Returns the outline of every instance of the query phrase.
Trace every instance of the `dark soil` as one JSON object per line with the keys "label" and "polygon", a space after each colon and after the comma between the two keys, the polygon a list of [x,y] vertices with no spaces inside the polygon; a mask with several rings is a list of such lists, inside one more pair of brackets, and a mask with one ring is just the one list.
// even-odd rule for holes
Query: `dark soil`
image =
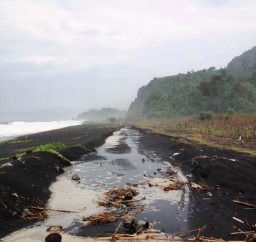
{"label": "dark soil", "polygon": [[[167,136],[155,134],[147,130],[139,129],[142,134],[140,141],[141,148],[152,151],[165,161],[169,161],[172,165],[181,169],[184,174],[188,177],[189,181],[207,185],[209,188],[205,191],[192,191],[190,197],[190,212],[188,221],[190,229],[192,230],[206,225],[206,229],[199,235],[212,236],[216,238],[233,239],[244,239],[245,235],[239,235],[233,236],[229,233],[237,231],[236,227],[242,230],[251,230],[250,225],[256,223],[256,209],[251,209],[247,206],[237,204],[231,201],[235,199],[256,205],[256,157],[250,155],[228,150],[215,149],[204,145],[200,145],[184,139],[174,138]],[[233,217],[237,218],[243,221],[244,223],[237,222]],[[172,156],[176,153],[180,154]]]}
{"label": "dark soil", "polygon": [[[35,206],[44,207],[49,199],[50,195],[49,187],[59,174],[64,172],[64,167],[71,165],[71,163],[50,152],[28,152],[28,154],[18,158],[7,158],[1,161],[0,165],[5,164],[0,170],[0,238],[18,229],[34,223],[35,221],[21,219],[21,216],[24,209],[29,208],[32,212],[31,206]],[[58,151],[72,161],[80,158],[80,157],[89,153],[97,147],[104,143],[105,139],[115,131],[116,127],[109,125],[102,125],[85,125],[75,126],[57,130],[51,131],[20,137],[19,140],[32,140],[31,142],[15,144],[8,144],[0,145],[0,157],[15,157],[15,154],[25,150],[29,150],[33,147],[43,144],[58,142],[62,142],[70,147]]]}

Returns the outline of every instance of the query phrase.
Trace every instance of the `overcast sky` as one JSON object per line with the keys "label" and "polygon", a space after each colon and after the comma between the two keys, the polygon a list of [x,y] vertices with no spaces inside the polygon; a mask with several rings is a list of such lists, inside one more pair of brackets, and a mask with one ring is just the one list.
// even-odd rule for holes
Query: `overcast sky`
{"label": "overcast sky", "polygon": [[256,0],[111,0],[0,0],[0,119],[6,119],[15,114],[16,120],[34,110],[44,111],[51,110],[57,113],[56,110],[65,111],[67,115],[92,108],[111,107],[127,110],[131,101],[135,98],[139,87],[146,84],[155,77],[184,73],[193,69],[197,70],[212,67],[225,67],[231,59],[256,45]]}

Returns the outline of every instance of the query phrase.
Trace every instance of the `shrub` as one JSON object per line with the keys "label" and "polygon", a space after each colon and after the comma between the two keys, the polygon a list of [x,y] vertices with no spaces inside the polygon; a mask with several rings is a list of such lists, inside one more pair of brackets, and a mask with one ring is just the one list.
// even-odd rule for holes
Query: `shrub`
{"label": "shrub", "polygon": [[201,112],[199,115],[200,120],[203,120],[201,121],[206,120],[210,120],[213,116],[213,112],[209,111],[203,111],[205,112]]}
{"label": "shrub", "polygon": [[227,108],[226,114],[229,118],[230,117],[234,115],[235,114],[235,110],[233,108],[229,108],[228,110]]}

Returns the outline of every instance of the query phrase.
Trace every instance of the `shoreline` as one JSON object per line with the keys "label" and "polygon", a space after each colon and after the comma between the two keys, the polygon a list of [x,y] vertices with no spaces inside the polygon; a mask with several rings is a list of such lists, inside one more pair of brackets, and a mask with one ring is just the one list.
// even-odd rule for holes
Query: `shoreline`
{"label": "shoreline", "polygon": [[[54,130],[18,137],[19,143],[8,143],[0,145],[0,158],[7,157],[1,160],[0,165],[6,164],[0,168],[0,238],[1,238],[19,229],[33,224],[38,219],[32,220],[28,215],[27,219],[22,219],[25,215],[26,209],[34,206],[45,207],[50,196],[49,186],[55,181],[57,176],[63,173],[65,167],[72,163],[53,153],[44,151],[35,152],[31,152],[31,147],[52,143],[61,142],[68,146],[58,150],[60,154],[65,155],[70,161],[74,161],[87,154],[104,143],[105,139],[121,127],[111,124],[82,124],[84,125],[73,126],[65,128]],[[27,151],[26,154],[17,159],[16,154],[22,150]],[[35,213],[31,208],[30,212]]]}
{"label": "shoreline", "polygon": [[30,150],[34,147],[47,144],[60,142],[70,147],[72,146],[81,145],[92,148],[102,145],[101,144],[105,142],[103,138],[108,136],[113,133],[111,132],[120,126],[113,124],[82,124],[80,125],[71,126],[63,128],[26,135],[19,136],[14,139],[0,144],[0,165],[7,161],[12,157],[18,154],[27,150]]}
{"label": "shoreline", "polygon": [[[7,124],[4,124],[0,123],[0,142],[3,142],[16,139],[20,137],[26,136],[39,133],[56,130],[70,127],[74,126],[81,125],[87,121],[75,120],[62,120],[60,121],[37,121],[33,122],[19,121],[14,121]],[[15,130],[14,134],[13,130]]]}
{"label": "shoreline", "polygon": [[[190,214],[188,221],[188,225],[191,230],[207,225],[206,229],[200,233],[201,235],[232,240],[237,239],[244,239],[244,235],[231,236],[230,233],[235,232],[233,225],[243,230],[249,230],[246,223],[255,224],[255,210],[246,209],[243,205],[234,203],[233,200],[238,200],[252,204],[256,204],[256,198],[255,191],[256,183],[254,178],[256,167],[256,160],[253,156],[235,151],[219,149],[200,144],[180,138],[155,133],[150,130],[132,127],[140,132],[142,136],[139,138],[140,148],[148,151],[152,151],[164,161],[170,162],[173,166],[178,167],[189,180],[191,182],[207,186],[205,191],[192,190],[190,200],[191,202],[189,206]],[[10,202],[14,207],[3,203],[15,211],[21,208],[15,207],[18,201],[23,202],[23,205],[29,206],[28,200],[31,201],[31,197],[36,197],[43,201],[45,205],[50,195],[48,182],[50,185],[59,174],[63,173],[63,167],[71,164],[53,154],[45,152],[33,152],[28,154],[20,161],[12,161],[15,166],[14,172],[17,177],[11,177],[10,167],[1,168],[0,173],[6,170],[6,174],[0,174],[0,184],[5,184],[2,182],[8,182],[19,191],[8,191]],[[71,145],[81,144],[94,149],[104,143],[105,138],[121,127],[102,126],[101,124],[97,125],[73,127],[72,129],[66,128],[62,130],[33,135],[34,145],[42,141],[46,142],[63,141],[71,146],[59,151],[66,156],[70,155],[73,160],[80,155],[82,151]],[[33,223],[33,222],[15,218],[9,212],[7,216],[11,221],[7,221],[3,219],[2,212],[4,208],[2,202],[4,197],[0,197],[0,225],[4,224],[5,230],[0,230],[0,238],[16,230]],[[29,196],[20,196],[21,192],[24,188],[29,190]],[[27,184],[21,178],[26,174]],[[38,177],[42,177],[41,183],[36,183]],[[243,224],[235,220],[234,217],[243,221]],[[87,132],[84,137],[80,136],[82,132]],[[9,180],[4,179],[4,175],[9,176]],[[30,188],[32,183],[37,189]],[[19,179],[18,186],[15,179]],[[40,171],[39,175],[36,173],[39,169]],[[38,167],[34,166],[37,161]],[[26,197],[24,201],[20,198]],[[36,206],[40,204],[35,202]]]}

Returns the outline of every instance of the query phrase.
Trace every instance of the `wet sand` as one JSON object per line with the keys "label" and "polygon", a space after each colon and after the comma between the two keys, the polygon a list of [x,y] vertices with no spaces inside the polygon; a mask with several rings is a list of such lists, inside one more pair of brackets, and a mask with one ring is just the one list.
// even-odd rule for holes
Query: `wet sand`
{"label": "wet sand", "polygon": [[[180,168],[184,175],[187,175],[189,181],[204,184],[210,188],[204,192],[192,191],[190,197],[190,212],[188,223],[190,229],[202,227],[206,225],[206,229],[200,234],[203,235],[226,239],[245,239],[244,235],[231,236],[230,233],[238,230],[233,227],[235,226],[242,230],[252,230],[247,226],[256,223],[256,209],[251,209],[247,206],[237,204],[231,201],[235,199],[256,205],[256,157],[250,155],[228,150],[223,150],[197,144],[185,139],[173,138],[167,136],[151,133],[149,130],[137,129],[143,134],[140,139],[141,148],[147,150],[152,150],[161,158],[169,162],[174,166]],[[234,218],[241,219],[244,223],[238,222]]]}
{"label": "wet sand", "polygon": [[[44,207],[50,196],[49,187],[56,177],[64,172],[63,168],[72,164],[71,163],[49,152],[32,152],[16,160],[9,158],[2,160],[0,165],[7,164],[0,169],[0,238],[20,228],[33,224],[33,221],[21,219],[21,216],[24,209],[30,206],[37,206]],[[31,147],[43,144],[58,142],[62,142],[70,147],[58,151],[72,161],[77,159],[104,143],[105,139],[114,132],[118,127],[106,124],[97,124],[95,125],[81,125],[20,137],[19,140],[30,140],[30,142],[24,143],[0,145],[0,158],[16,156],[15,154],[25,150],[29,150]],[[78,144],[88,147],[88,149],[84,149],[80,147],[71,147]]]}

